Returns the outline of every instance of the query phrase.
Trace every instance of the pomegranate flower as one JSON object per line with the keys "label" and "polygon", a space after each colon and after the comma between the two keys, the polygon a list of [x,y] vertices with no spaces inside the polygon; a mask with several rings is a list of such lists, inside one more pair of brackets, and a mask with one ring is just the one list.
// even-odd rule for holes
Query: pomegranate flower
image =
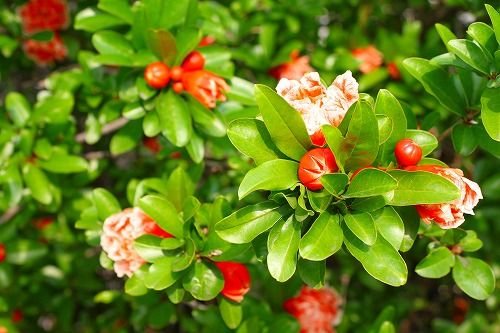
{"label": "pomegranate flower", "polygon": [[250,287],[250,275],[245,265],[239,263],[233,262],[214,262],[219,269],[222,273],[224,278],[224,286],[221,294],[225,297],[235,302],[241,302],[245,294],[249,291]]}
{"label": "pomegranate flower", "polygon": [[356,102],[359,98],[358,91],[358,84],[350,71],[346,71],[344,74],[337,76],[331,85],[327,88],[321,83],[319,75],[317,72],[306,73],[299,81],[295,80],[290,80],[285,78],[280,80],[276,89],[278,94],[300,113],[305,123],[307,131],[314,143],[319,146],[324,145],[324,137],[321,132],[321,126],[327,124],[334,126],[339,126],[350,106]]}
{"label": "pomegranate flower", "polygon": [[226,96],[222,93],[229,91],[229,87],[223,79],[216,75],[205,70],[198,70],[194,71],[185,72],[182,77],[182,83],[184,90],[191,94],[191,95],[208,108],[214,108],[217,101],[226,101]]}
{"label": "pomegranate flower", "polygon": [[314,70],[309,64],[309,57],[305,56],[299,57],[299,50],[293,50],[290,55],[290,61],[270,69],[269,74],[273,77],[278,80],[285,78],[291,80],[299,80],[305,74]]}
{"label": "pomegranate flower", "polygon": [[417,205],[416,208],[422,220],[429,225],[432,221],[436,223],[443,229],[455,228],[461,225],[464,221],[464,214],[469,214],[474,215],[473,209],[483,197],[480,188],[478,184],[464,177],[462,170],[458,169],[442,167],[433,165],[424,165],[420,166],[411,166],[404,169],[412,172],[418,170],[431,172],[442,176],[454,183],[460,189],[460,197],[452,202],[440,204],[431,204]]}
{"label": "pomegranate flower", "polygon": [[67,50],[60,36],[56,33],[53,38],[53,39],[47,42],[43,42],[30,39],[23,42],[23,49],[27,56],[35,62],[40,65],[44,65],[52,63],[57,60],[63,60],[67,54]]}
{"label": "pomegranate flower", "polygon": [[21,19],[23,30],[26,34],[32,34],[43,31],[56,31],[65,28],[68,24],[68,11],[66,2],[63,0],[30,0],[19,9],[19,15]]}
{"label": "pomegranate flower", "polygon": [[128,208],[120,212],[109,217],[105,220],[101,237],[101,246],[110,259],[114,261],[114,269],[118,277],[122,277],[126,275],[130,278],[134,272],[142,266],[145,262],[139,255],[134,248],[133,244],[135,239],[145,234],[150,234],[165,238],[174,237],[163,230],[148,216],[138,208]]}
{"label": "pomegranate flower", "polygon": [[317,290],[304,286],[301,290],[299,295],[284,302],[284,309],[299,321],[301,328],[300,333],[335,333],[333,326],[340,322],[342,313],[340,307],[343,302],[335,290],[327,287]]}
{"label": "pomegranate flower", "polygon": [[382,65],[383,61],[383,56],[381,52],[372,45],[362,48],[353,49],[352,54],[355,59],[359,60],[360,62],[359,70],[364,74],[370,73],[378,68]]}

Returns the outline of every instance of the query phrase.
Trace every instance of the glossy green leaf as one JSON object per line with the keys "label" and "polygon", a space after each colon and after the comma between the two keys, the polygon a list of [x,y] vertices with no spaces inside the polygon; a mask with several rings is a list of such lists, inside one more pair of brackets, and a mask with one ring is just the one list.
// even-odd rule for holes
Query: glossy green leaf
{"label": "glossy green leaf", "polygon": [[454,281],[457,283],[458,287],[464,291],[465,293],[473,298],[480,300],[485,300],[488,296],[492,294],[495,288],[495,278],[494,273],[490,266],[480,259],[468,257],[457,257],[455,261],[455,265],[452,273]]}
{"label": "glossy green leaf", "polygon": [[152,235],[146,234],[141,236],[134,240],[134,249],[136,250],[140,257],[149,262],[153,262],[158,259],[164,257],[162,243],[162,238]]}
{"label": "glossy green leaf", "polygon": [[311,142],[306,130],[305,125],[298,111],[293,108],[280,96],[269,87],[261,85],[255,85],[255,92],[256,100],[269,133],[275,144],[284,154],[293,159],[299,161],[311,145]]}
{"label": "glossy green leaf", "polygon": [[86,171],[89,167],[88,162],[83,158],[78,156],[72,155],[56,154],[52,154],[49,160],[40,160],[39,163],[40,167],[45,170],[50,172],[63,174],[76,173]]}
{"label": "glossy green leaf", "polygon": [[264,162],[247,173],[241,183],[238,190],[238,196],[240,200],[254,191],[259,190],[283,190],[288,189],[295,185],[298,181],[298,163],[293,161],[281,159],[277,159]]}
{"label": "glossy green leaf", "polygon": [[10,118],[11,118],[15,125],[21,127],[25,125],[29,118],[31,113],[31,107],[28,101],[22,94],[15,92],[9,92],[5,98],[5,107]]}
{"label": "glossy green leaf", "polygon": [[132,277],[127,279],[125,283],[124,289],[126,294],[133,296],[141,296],[146,294],[148,290],[146,286],[145,287],[144,278],[145,274],[147,271],[146,266],[142,266],[141,269],[135,271],[133,276]]}
{"label": "glossy green leaf", "polygon": [[103,30],[96,33],[92,36],[92,43],[98,52],[102,54],[130,55],[134,53],[132,46],[130,43],[123,35],[113,31],[107,30]]}
{"label": "glossy green leaf", "polygon": [[173,35],[168,31],[161,29],[155,30],[153,29],[148,31],[147,36],[147,40],[149,47],[158,59],[169,65],[173,63],[177,55],[177,44],[175,39]]}
{"label": "glossy green leaf", "polygon": [[190,140],[192,132],[192,121],[190,113],[186,103],[183,98],[178,95],[171,90],[166,91],[168,92],[163,92],[157,99],[156,111],[157,111],[163,131],[162,132],[169,141],[176,146],[181,147],[185,146]]}
{"label": "glossy green leaf", "polygon": [[480,47],[472,41],[464,39],[456,39],[448,41],[449,50],[474,69],[488,76],[490,71],[489,61],[486,55]]}
{"label": "glossy green leaf", "polygon": [[97,215],[99,220],[103,221],[110,216],[117,213],[121,212],[121,208],[119,203],[117,199],[107,190],[103,188],[97,188],[92,191],[92,193],[94,204],[97,210]]}
{"label": "glossy green leaf", "polygon": [[342,192],[343,192],[348,183],[349,179],[349,178],[346,174],[342,173],[334,173],[332,174],[326,174],[321,177],[320,180],[326,190],[330,193],[334,195],[338,195]]}
{"label": "glossy green leaf", "polygon": [[284,282],[291,278],[295,272],[297,263],[297,252],[299,249],[300,236],[301,232],[300,223],[296,221],[294,217],[292,216],[285,220],[284,219],[275,224],[271,230],[268,239],[268,248],[267,265],[270,273],[273,278],[280,282]]}
{"label": "glossy green leaf", "polygon": [[444,106],[451,111],[459,115],[464,115],[465,106],[465,101],[456,90],[452,81],[447,72],[438,66],[433,64],[428,60],[420,58],[409,58],[402,61],[405,67],[424,87],[427,92],[432,95]]}
{"label": "glossy green leaf", "polygon": [[14,243],[10,243],[5,250],[5,253],[7,253],[6,262],[17,265],[22,265],[33,262],[43,257],[47,254],[48,250],[46,246],[38,242],[30,240],[22,239],[17,239]]}
{"label": "glossy green leaf", "polygon": [[452,252],[448,248],[444,247],[440,247],[433,250],[424,258],[416,265],[415,272],[420,276],[428,278],[440,278],[448,274],[455,263],[455,258]]}
{"label": "glossy green leaf", "polygon": [[161,132],[161,128],[160,119],[157,112],[156,111],[152,111],[147,113],[143,119],[143,128],[144,134],[148,137],[152,137],[156,136]]}
{"label": "glossy green leaf", "polygon": [[494,54],[498,47],[498,44],[495,38],[495,34],[492,28],[488,25],[482,22],[475,22],[468,27],[467,34],[473,38],[478,44],[482,46],[485,51],[489,53],[489,58],[492,58]]}
{"label": "glossy green leaf", "polygon": [[495,8],[488,4],[485,5],[485,6],[492,23],[493,29],[494,30],[497,42],[500,44],[500,14],[499,12],[495,10]]}
{"label": "glossy green leaf", "polygon": [[34,165],[30,163],[26,163],[23,169],[23,178],[25,183],[30,190],[32,195],[34,199],[43,204],[47,205],[51,203],[53,199],[53,195],[51,189],[51,184],[44,172]]}
{"label": "glossy green leaf", "polygon": [[132,24],[133,20],[133,15],[132,8],[127,0],[99,0],[98,4],[98,8],[123,20],[129,24]]}
{"label": "glossy green leaf", "polygon": [[345,237],[344,242],[348,250],[363,266],[366,271],[376,279],[389,285],[397,287],[405,284],[407,279],[408,273],[406,263],[397,251],[382,237],[377,237],[376,241],[372,246],[368,246],[356,237],[347,227],[343,228]]}
{"label": "glossy green leaf", "polygon": [[455,39],[457,38],[455,34],[447,27],[441,24],[438,23],[434,25],[438,33],[446,48],[450,51],[448,43],[450,40]]}
{"label": "glossy green leaf", "polygon": [[250,242],[256,237],[269,229],[275,225],[277,221],[281,219],[283,213],[280,209],[280,204],[270,201],[260,203],[245,207],[235,212],[217,223],[216,222],[215,229],[218,235],[223,239],[232,243],[241,244]]}
{"label": "glossy green leaf", "polygon": [[139,207],[159,225],[163,229],[177,238],[183,238],[183,221],[179,216],[175,207],[172,203],[163,197],[158,195],[148,195],[140,199],[139,203]]}
{"label": "glossy green leaf", "polygon": [[377,231],[374,222],[373,217],[368,213],[354,213],[344,215],[344,219],[345,223],[352,233],[361,240],[364,244],[371,246],[376,242],[377,238]]}
{"label": "glossy green leaf", "polygon": [[186,149],[193,162],[197,163],[201,163],[203,160],[205,153],[205,144],[203,138],[202,138],[195,133],[193,131],[190,141],[186,144]]}
{"label": "glossy green leaf", "polygon": [[497,141],[500,141],[500,88],[489,88],[485,89],[481,97],[481,115],[484,127],[491,138]]}
{"label": "glossy green leaf", "polygon": [[422,156],[426,156],[432,152],[438,146],[438,142],[437,138],[427,131],[410,129],[406,131],[405,137],[414,140],[422,149]]}
{"label": "glossy green leaf", "polygon": [[128,22],[116,16],[108,14],[96,9],[92,8],[86,8],[78,13],[75,18],[74,28],[77,30],[84,30],[89,32],[93,32],[112,27],[124,25]]}
{"label": "glossy green leaf", "polygon": [[214,298],[222,291],[224,284],[224,280],[222,274],[214,264],[203,261],[198,261],[192,266],[187,275],[183,279],[183,287],[196,299],[202,301],[207,301]]}
{"label": "glossy green leaf", "polygon": [[402,244],[405,233],[405,226],[401,218],[394,208],[387,206],[371,213],[370,214],[374,221],[377,230],[379,235],[389,242],[396,250],[399,250]]}
{"label": "glossy green leaf", "polygon": [[210,136],[217,137],[224,137],[226,134],[226,127],[222,119],[213,111],[208,109],[198,101],[190,96],[189,101],[189,109],[191,113],[194,124],[198,127],[200,131]]}
{"label": "glossy green leaf", "polygon": [[140,121],[130,121],[113,135],[110,142],[110,152],[114,155],[119,155],[129,151],[136,147],[139,143],[142,137],[142,128]]}
{"label": "glossy green leaf", "polygon": [[202,36],[200,29],[195,28],[183,27],[176,34],[177,54],[175,64],[180,65],[187,55],[196,48],[201,40]]}
{"label": "glossy green leaf", "polygon": [[256,164],[261,164],[264,162],[280,158],[280,154],[277,148],[272,141],[271,137],[267,131],[264,122],[257,119],[238,119],[230,123],[227,134],[233,145],[242,153],[248,156],[254,160]]}
{"label": "glossy green leaf", "polygon": [[336,163],[340,170],[343,171],[344,169],[344,165],[346,156],[341,152],[342,146],[344,139],[340,130],[336,127],[328,125],[322,126],[322,131],[324,135],[329,148],[333,153],[335,157]]}
{"label": "glossy green leaf", "polygon": [[460,192],[457,186],[450,181],[443,177],[429,172],[423,171],[410,172],[401,170],[394,170],[387,172],[398,181],[398,185],[394,192],[394,194],[388,203],[395,206],[404,206],[422,204],[433,204],[450,202],[460,197]]}
{"label": "glossy green leaf", "polygon": [[367,168],[360,171],[352,180],[346,192],[343,196],[347,198],[354,198],[374,196],[380,195],[393,190],[397,187],[397,183],[395,179],[387,173],[378,169]]}
{"label": "glossy green leaf", "polygon": [[477,136],[475,135],[474,130],[470,125],[459,124],[454,126],[452,131],[452,135],[451,135],[454,148],[457,153],[464,156],[470,155],[476,148],[478,144]]}
{"label": "glossy green leaf", "polygon": [[299,249],[302,258],[314,261],[320,261],[328,258],[341,248],[343,241],[343,234],[339,224],[339,215],[333,215],[327,212],[323,212],[313,223],[305,235],[301,238]]}
{"label": "glossy green leaf", "polygon": [[298,271],[299,275],[304,283],[313,288],[319,289],[323,287],[325,283],[326,260],[318,261],[312,261],[301,258],[299,258],[298,265]]}
{"label": "glossy green leaf", "polygon": [[241,322],[243,315],[241,304],[230,301],[222,297],[219,304],[219,309],[221,316],[228,328],[233,329],[237,328]]}
{"label": "glossy green leaf", "polygon": [[147,288],[155,290],[163,290],[169,287],[175,283],[183,274],[177,272],[173,272],[172,265],[175,257],[168,257],[168,256],[157,260],[150,266],[148,271],[145,277],[144,281]]}

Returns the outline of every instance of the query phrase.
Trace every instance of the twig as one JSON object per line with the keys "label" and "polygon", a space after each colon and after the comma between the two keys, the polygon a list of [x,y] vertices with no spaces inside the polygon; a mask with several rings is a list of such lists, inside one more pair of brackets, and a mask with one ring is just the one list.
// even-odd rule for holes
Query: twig
{"label": "twig", "polygon": [[17,206],[10,207],[0,218],[0,224],[2,224],[10,220],[21,210],[21,206],[19,205],[15,205]]}
{"label": "twig", "polygon": [[[104,135],[111,133],[121,128],[126,125],[129,121],[129,119],[122,117],[121,117],[105,125],[102,129],[101,134]],[[77,134],[75,138],[76,142],[80,143],[84,143],[86,134],[85,132],[81,132]]]}

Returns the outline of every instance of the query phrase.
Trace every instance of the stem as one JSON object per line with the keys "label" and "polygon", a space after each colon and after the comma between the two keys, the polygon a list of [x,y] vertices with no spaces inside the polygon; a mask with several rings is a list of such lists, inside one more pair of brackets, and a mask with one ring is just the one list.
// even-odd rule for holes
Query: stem
{"label": "stem", "polygon": [[2,224],[12,219],[16,214],[20,212],[21,208],[20,204],[15,206],[11,207],[0,217],[0,224]]}
{"label": "stem", "polygon": [[[129,121],[129,119],[122,117],[119,118],[105,125],[102,129],[101,133],[102,135],[106,135],[115,131],[121,128],[126,125]],[[75,140],[76,142],[80,143],[84,143],[86,134],[85,132],[81,132],[76,135]]]}

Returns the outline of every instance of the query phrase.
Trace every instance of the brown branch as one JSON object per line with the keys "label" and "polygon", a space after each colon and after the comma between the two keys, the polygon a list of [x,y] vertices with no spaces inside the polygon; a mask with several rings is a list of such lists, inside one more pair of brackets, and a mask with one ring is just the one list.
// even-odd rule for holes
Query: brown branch
{"label": "brown branch", "polygon": [[20,204],[15,206],[11,207],[0,217],[0,224],[2,224],[12,219],[16,214],[20,212],[21,208]]}
{"label": "brown branch", "polygon": [[[102,135],[106,135],[115,131],[121,128],[126,125],[129,121],[129,119],[122,117],[121,117],[105,125],[102,129],[101,133]],[[75,138],[76,142],[80,143],[84,143],[86,134],[85,132],[81,132],[77,134]]]}

